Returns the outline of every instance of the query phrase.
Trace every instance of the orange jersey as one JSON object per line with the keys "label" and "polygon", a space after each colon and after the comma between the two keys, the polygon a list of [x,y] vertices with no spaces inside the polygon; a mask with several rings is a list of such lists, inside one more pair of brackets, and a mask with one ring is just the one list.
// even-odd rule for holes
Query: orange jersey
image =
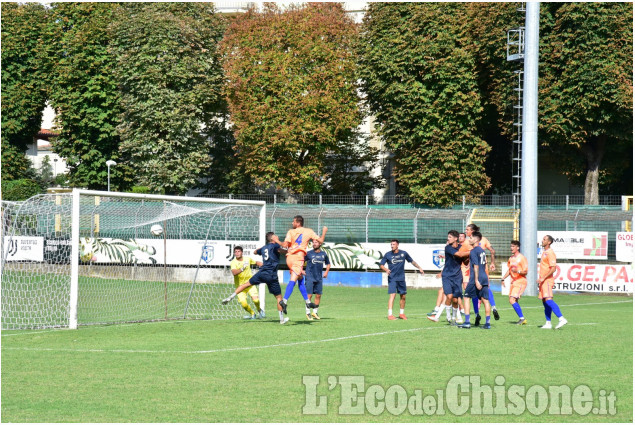
{"label": "orange jersey", "polygon": [[306,255],[307,249],[308,244],[311,239],[318,239],[318,235],[311,229],[302,227],[300,227],[293,229],[289,230],[284,241],[290,243],[288,250],[289,254],[303,253],[303,255]]}
{"label": "orange jersey", "polygon": [[512,283],[527,283],[525,274],[521,274],[517,272],[512,271],[512,267],[516,267],[518,271],[522,271],[526,273],[528,270],[528,263],[526,258],[522,254],[518,253],[518,254],[510,256],[507,264],[510,275],[512,279]]}
{"label": "orange jersey", "polygon": [[[548,273],[550,268],[556,266],[556,256],[552,248],[550,248],[542,252],[539,268],[539,277],[541,278]],[[548,278],[543,281],[552,285],[555,283],[554,278],[553,274]]]}
{"label": "orange jersey", "polygon": [[[487,238],[482,236],[481,240],[478,245],[479,246],[485,250],[486,249],[490,250],[489,249],[491,248],[491,244]],[[470,244],[467,239],[462,243],[459,253],[462,250],[469,252],[471,251],[473,247]]]}
{"label": "orange jersey", "polygon": [[[463,276],[463,282],[465,283],[469,282],[470,269],[469,262],[469,257],[468,257],[461,261],[461,268]],[[458,253],[469,252],[471,251],[471,246],[467,245],[465,245],[465,241],[459,248],[459,249]]]}

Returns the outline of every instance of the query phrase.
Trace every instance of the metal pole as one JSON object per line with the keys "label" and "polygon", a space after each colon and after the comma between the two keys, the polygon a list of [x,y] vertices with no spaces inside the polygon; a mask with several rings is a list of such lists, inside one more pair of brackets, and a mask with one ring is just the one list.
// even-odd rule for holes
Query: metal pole
{"label": "metal pole", "polygon": [[107,191],[110,192],[110,164],[107,164],[107,175],[108,179],[107,186]]}
{"label": "metal pole", "polygon": [[526,6],[525,29],[524,82],[522,148],[521,218],[520,238],[522,250],[528,261],[527,285],[526,294],[532,296],[537,295],[537,161],[538,101],[538,76],[539,54],[539,22],[540,2],[528,2]]}

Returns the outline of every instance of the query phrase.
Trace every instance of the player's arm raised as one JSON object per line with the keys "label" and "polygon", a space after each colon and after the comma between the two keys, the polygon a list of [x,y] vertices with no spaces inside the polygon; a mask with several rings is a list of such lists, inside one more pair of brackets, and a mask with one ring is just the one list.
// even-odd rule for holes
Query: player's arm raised
{"label": "player's arm raised", "polygon": [[271,238],[271,241],[281,246],[282,249],[285,250],[290,246],[290,242],[285,241],[283,242],[280,241],[277,235],[273,234]]}
{"label": "player's arm raised", "polygon": [[328,229],[325,225],[322,230],[322,234],[320,237],[319,235],[317,239],[322,245],[324,242],[324,240]]}

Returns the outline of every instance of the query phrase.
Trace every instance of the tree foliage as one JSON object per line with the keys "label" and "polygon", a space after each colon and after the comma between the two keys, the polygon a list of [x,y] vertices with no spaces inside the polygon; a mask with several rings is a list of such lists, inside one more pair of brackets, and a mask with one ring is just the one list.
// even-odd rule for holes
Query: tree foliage
{"label": "tree foliage", "polygon": [[167,194],[182,194],[195,185],[208,165],[209,159],[208,134],[224,111],[220,92],[223,80],[216,46],[222,36],[224,28],[223,19],[216,14],[212,3],[134,3],[123,6],[124,11],[113,25],[114,36],[112,51],[116,59],[115,75],[121,91],[121,123],[118,128],[122,139],[120,149],[127,157],[140,183],[154,190],[164,189]]}
{"label": "tree foliage", "polygon": [[[50,97],[52,105],[56,109],[59,134],[53,144],[55,151],[66,160],[70,172],[69,176],[71,185],[103,190],[107,184],[107,172],[106,161],[111,159],[121,163],[118,149],[120,141],[116,128],[120,121],[120,95],[114,75],[117,64],[107,50],[111,40],[110,24],[120,17],[119,5],[115,3],[57,3],[53,4],[53,18],[48,29],[54,42],[52,46],[55,62],[53,69]],[[111,177],[114,187],[121,181],[125,168],[123,164],[111,169]]]}
{"label": "tree foliage", "polygon": [[[519,93],[515,90],[518,86],[518,74],[514,71],[523,70],[523,61],[513,62],[507,61],[507,30],[521,26],[524,22],[524,14],[519,11],[519,3],[488,3],[466,3],[467,25],[466,29],[469,42],[471,42],[476,60],[477,81],[481,95],[483,110],[479,124],[479,131],[492,149],[486,160],[485,168],[492,181],[491,191],[500,194],[508,194],[512,192],[512,140],[516,138],[518,127],[512,125],[518,120],[517,111],[514,107]],[[518,51],[512,47],[510,53]]]}
{"label": "tree foliage", "polygon": [[[632,169],[633,77],[633,3],[564,3],[550,6],[548,10],[553,13],[554,21],[544,36],[545,46],[541,54],[544,65],[540,87],[541,120],[540,127],[544,138],[542,143],[558,156],[567,159],[559,163],[571,176],[582,174],[585,178],[585,203],[598,204],[599,183],[624,178],[624,170]],[[632,175],[626,176],[632,190]]]}
{"label": "tree foliage", "polygon": [[[336,181],[338,176],[350,171],[354,165],[362,165],[363,159],[374,159],[374,153],[364,141],[358,147],[357,130],[363,119],[359,104],[354,45],[358,28],[338,3],[310,3],[303,7],[292,7],[284,11],[269,3],[262,13],[251,10],[235,19],[229,28],[223,43],[224,65],[227,80],[226,89],[236,140],[235,152],[239,166],[234,170],[233,189],[250,182],[257,188],[284,188],[297,193],[311,193],[340,190],[346,191],[357,190],[354,180]],[[353,155],[346,164],[338,160],[344,153]],[[360,166],[358,174],[368,179],[368,171]]]}
{"label": "tree foliage", "polygon": [[24,154],[28,144],[33,143],[33,138],[40,129],[42,114],[47,97],[47,80],[50,69],[50,63],[42,48],[46,44],[44,27],[48,20],[48,12],[41,4],[33,3],[24,4],[10,3],[1,3],[2,18],[1,41],[1,71],[2,75],[1,98],[2,180],[15,180],[27,176],[31,164]]}
{"label": "tree foliage", "polygon": [[477,82],[476,64],[472,46],[465,38],[465,10],[462,4],[414,3],[371,3],[364,19],[360,58],[361,77],[368,104],[380,125],[379,133],[386,140],[387,148],[394,154],[396,179],[403,192],[420,202],[431,205],[451,205],[463,194],[479,195],[489,188],[489,181],[483,165],[490,148],[480,136],[478,125],[483,109]]}

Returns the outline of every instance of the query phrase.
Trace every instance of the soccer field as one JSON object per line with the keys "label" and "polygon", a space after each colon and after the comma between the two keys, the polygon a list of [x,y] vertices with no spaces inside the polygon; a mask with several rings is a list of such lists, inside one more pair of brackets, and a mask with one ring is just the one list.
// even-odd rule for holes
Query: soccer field
{"label": "soccer field", "polygon": [[[410,290],[406,310],[409,320],[386,321],[387,290],[327,287],[320,309],[321,321],[306,321],[300,295],[296,292],[289,302],[290,323],[280,326],[271,295],[267,295],[268,317],[263,320],[198,320],[81,327],[77,330],[2,331],[2,422],[537,422],[631,422],[633,418],[633,302],[629,296],[556,295],[556,300],[570,323],[560,330],[543,330],[544,316],[539,299],[528,297],[520,301],[530,325],[521,327],[512,324],[518,319],[504,296],[496,296],[501,316],[490,331],[478,328],[467,330],[428,321],[425,314],[435,303],[436,290]],[[571,390],[572,410],[549,394],[550,385]],[[470,381],[472,391],[480,378],[482,407],[456,384]],[[495,414],[487,412],[487,389],[492,389]],[[522,406],[518,401],[518,387],[522,387]]]}

